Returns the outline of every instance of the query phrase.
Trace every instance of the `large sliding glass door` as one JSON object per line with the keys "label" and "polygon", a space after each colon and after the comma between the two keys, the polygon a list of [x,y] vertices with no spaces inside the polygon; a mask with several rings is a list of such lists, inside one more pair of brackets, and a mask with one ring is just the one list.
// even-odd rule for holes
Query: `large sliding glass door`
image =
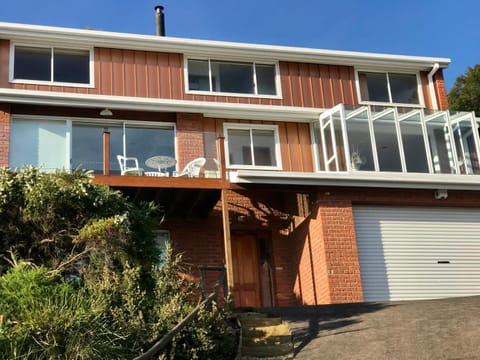
{"label": "large sliding glass door", "polygon": [[[171,157],[171,158],[175,159],[175,133],[173,124],[161,127],[157,126],[148,127],[144,124],[134,123],[125,123],[124,132],[124,139],[125,143],[124,152],[124,156],[133,157],[137,158],[141,167],[145,167],[145,162],[148,158],[159,155]],[[162,171],[171,172],[175,170],[175,165],[170,168],[166,168]]]}
{"label": "large sliding glass door", "polygon": [[70,157],[68,143],[70,134],[67,125],[66,121],[34,121],[27,119],[15,119],[11,125],[9,160],[9,166],[12,168],[21,168],[27,165],[31,165],[39,167],[45,171],[54,171],[57,169],[70,169],[69,161]]}
{"label": "large sliding glass door", "polygon": [[21,116],[14,116],[12,120],[9,157],[9,167],[14,168],[20,168],[27,165],[39,167],[45,171],[52,171],[64,169],[70,171],[76,169],[90,170],[98,174],[103,172],[103,149],[104,133],[108,131],[110,142],[110,174],[120,174],[120,169],[117,159],[117,155],[136,157],[143,168],[146,159],[155,155],[163,155],[175,158],[175,124],[111,121],[99,124],[96,120],[82,119],[53,119],[41,117]]}

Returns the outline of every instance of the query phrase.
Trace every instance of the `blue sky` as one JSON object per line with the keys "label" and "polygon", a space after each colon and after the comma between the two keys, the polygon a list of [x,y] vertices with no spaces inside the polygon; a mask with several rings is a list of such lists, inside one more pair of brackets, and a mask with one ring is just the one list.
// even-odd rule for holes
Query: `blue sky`
{"label": "blue sky", "polygon": [[165,6],[167,36],[316,48],[439,57],[449,57],[453,62],[445,72],[447,91],[451,88],[456,77],[464,72],[470,66],[480,63],[480,22],[479,18],[480,0],[338,0],[326,2],[317,0],[245,0],[239,1],[185,0],[20,0],[2,0],[0,21],[78,28],[91,28],[100,30],[144,34],[154,34],[154,5]]}

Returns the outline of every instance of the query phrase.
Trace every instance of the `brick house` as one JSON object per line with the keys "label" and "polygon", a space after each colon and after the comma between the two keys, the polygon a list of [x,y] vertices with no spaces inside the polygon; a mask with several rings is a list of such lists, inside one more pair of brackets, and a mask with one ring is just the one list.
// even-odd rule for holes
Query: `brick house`
{"label": "brick house", "polygon": [[226,265],[228,282],[238,306],[277,306],[426,298],[480,294],[480,177],[478,123],[472,113],[453,113],[449,111],[442,73],[450,59],[364,53],[196,40],[5,23],[0,23],[0,166],[19,167],[30,163],[45,170],[85,168],[94,171],[94,181],[120,190],[133,199],[155,201],[165,212],[159,222],[159,239],[171,242],[195,271],[197,265]]}

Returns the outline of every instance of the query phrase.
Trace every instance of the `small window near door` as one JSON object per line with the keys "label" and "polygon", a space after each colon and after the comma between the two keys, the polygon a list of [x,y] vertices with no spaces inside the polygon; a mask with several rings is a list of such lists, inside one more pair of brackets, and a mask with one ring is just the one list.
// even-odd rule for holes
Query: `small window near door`
{"label": "small window near door", "polygon": [[256,125],[226,124],[225,128],[226,140],[227,166],[239,168],[252,168],[281,169],[279,144],[277,126]]}
{"label": "small window near door", "polygon": [[417,74],[410,74],[386,72],[371,72],[359,71],[358,74],[361,101],[368,102],[372,102],[420,105],[420,100],[418,87]]}
{"label": "small window near door", "polygon": [[167,230],[158,230],[156,231],[155,232],[155,243],[157,247],[158,250],[160,250],[160,255],[157,267],[160,268],[164,266],[167,260],[167,253],[169,250],[171,245],[170,236],[170,232]]}

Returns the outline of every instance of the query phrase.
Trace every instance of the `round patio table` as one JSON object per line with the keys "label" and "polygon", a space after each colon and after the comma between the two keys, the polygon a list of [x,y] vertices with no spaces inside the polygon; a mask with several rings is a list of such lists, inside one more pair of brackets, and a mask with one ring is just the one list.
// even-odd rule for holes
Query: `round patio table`
{"label": "round patio table", "polygon": [[[145,161],[145,165],[148,167],[158,169],[158,175],[156,176],[168,176],[168,172],[162,170],[173,166],[176,164],[176,160],[173,158],[169,156],[165,156],[159,155],[161,156],[154,156],[149,158]],[[151,172],[151,176],[155,176],[153,172]],[[146,175],[148,175],[147,172]],[[162,174],[164,175],[159,175]]]}

